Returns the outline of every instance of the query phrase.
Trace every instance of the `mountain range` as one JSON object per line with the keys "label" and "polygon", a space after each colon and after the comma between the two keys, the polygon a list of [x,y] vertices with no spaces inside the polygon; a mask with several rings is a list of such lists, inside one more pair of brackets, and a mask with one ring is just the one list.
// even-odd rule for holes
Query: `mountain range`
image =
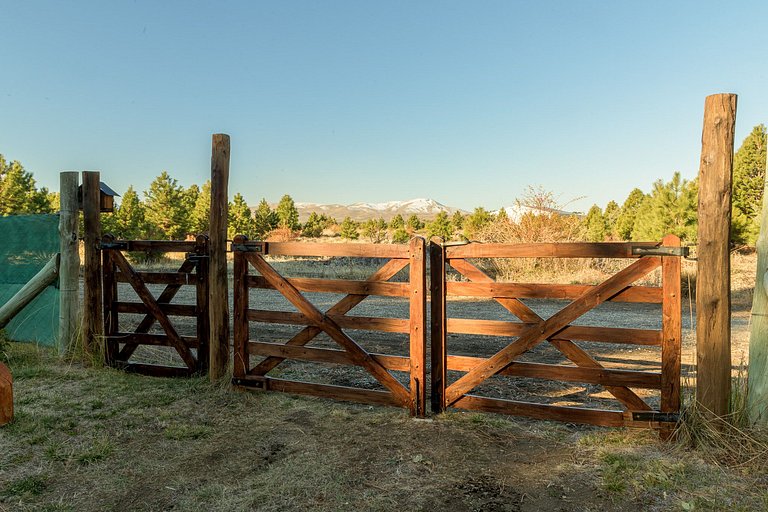
{"label": "mountain range", "polygon": [[300,202],[295,203],[299,216],[300,222],[304,222],[312,212],[327,215],[336,219],[340,222],[347,216],[356,221],[363,221],[374,218],[384,218],[387,222],[399,214],[405,219],[414,214],[422,220],[431,220],[443,211],[450,215],[457,211],[466,212],[457,208],[444,205],[432,199],[422,198],[400,201],[391,201],[379,203],[368,203],[360,202],[347,205],[337,204],[304,203]]}

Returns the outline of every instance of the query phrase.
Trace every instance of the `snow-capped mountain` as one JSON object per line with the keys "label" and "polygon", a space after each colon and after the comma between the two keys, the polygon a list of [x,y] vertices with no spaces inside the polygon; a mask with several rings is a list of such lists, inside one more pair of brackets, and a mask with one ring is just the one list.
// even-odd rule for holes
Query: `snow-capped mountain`
{"label": "snow-capped mountain", "polygon": [[335,204],[303,203],[299,202],[295,204],[299,212],[300,221],[304,222],[312,212],[329,215],[335,218],[339,221],[348,216],[354,220],[361,221],[381,217],[388,221],[399,214],[405,218],[414,214],[423,220],[431,219],[443,211],[450,214],[460,209],[444,205],[432,199],[421,198],[402,201],[391,201],[379,203],[368,203],[360,202],[347,205]]}
{"label": "snow-capped mountain", "polygon": [[548,208],[541,208],[533,207],[517,204],[510,206],[506,206],[491,212],[494,216],[498,214],[502,208],[506,213],[510,220],[517,223],[523,215],[527,213],[541,214],[544,213],[555,213],[559,215],[570,216],[570,215],[583,216],[583,214],[579,212],[574,212]]}

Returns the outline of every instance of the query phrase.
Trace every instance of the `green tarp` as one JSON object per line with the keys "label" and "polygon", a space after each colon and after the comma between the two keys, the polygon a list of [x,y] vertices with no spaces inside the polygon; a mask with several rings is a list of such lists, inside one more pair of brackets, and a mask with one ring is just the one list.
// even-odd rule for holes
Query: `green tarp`
{"label": "green tarp", "polygon": [[[20,215],[0,217],[0,304],[4,304],[36,274],[59,250],[58,224],[59,220],[58,215]],[[45,345],[54,346],[58,333],[59,303],[59,294],[56,286],[50,286],[18,314],[4,329],[10,338],[17,341],[34,342]]]}

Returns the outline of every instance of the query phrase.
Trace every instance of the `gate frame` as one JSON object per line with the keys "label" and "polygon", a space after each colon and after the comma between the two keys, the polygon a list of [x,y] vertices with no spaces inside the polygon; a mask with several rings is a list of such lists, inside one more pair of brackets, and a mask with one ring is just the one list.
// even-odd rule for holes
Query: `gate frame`
{"label": "gate frame", "polygon": [[[234,266],[234,354],[233,385],[239,386],[408,408],[413,416],[423,417],[426,412],[426,276],[425,239],[415,236],[408,245],[291,243],[249,241],[244,235],[238,235],[233,240]],[[389,258],[387,262],[364,281],[331,279],[284,278],[262,257],[266,255],[295,256],[319,256]],[[268,372],[287,359],[361,366],[388,390],[381,391],[289,380],[266,376]],[[409,334],[409,357],[369,353],[344,332],[345,328]],[[346,313],[370,295],[399,296],[409,299],[409,319],[365,317],[346,317]],[[249,324],[251,320],[266,323],[285,323],[306,326],[286,343],[252,342],[249,338]],[[299,313],[249,310],[249,288],[275,289],[297,308]],[[300,291],[344,293],[345,297],[325,312],[319,311]],[[321,332],[325,333],[345,350],[304,347]],[[388,283],[389,279],[409,265],[409,279],[407,283]],[[409,372],[410,384],[408,389],[391,375],[390,370]],[[250,353],[268,357],[254,367],[250,367]],[[248,275],[251,266],[260,272],[260,276]]]}
{"label": "gate frame", "polygon": [[[661,428],[664,435],[669,435],[671,427],[677,420],[680,407],[681,329],[681,304],[680,261],[684,251],[677,236],[667,234],[660,243],[567,243],[446,245],[430,242],[431,277],[431,336],[432,388],[431,405],[433,413],[440,413],[451,407],[527,416],[535,418],[601,425]],[[629,335],[656,332],[656,339],[644,339],[640,344],[661,346],[661,373],[611,369],[604,367],[566,336],[557,336],[574,330],[570,323],[603,302],[614,299],[641,302],[662,303],[662,326],[660,330],[622,329]],[[446,310],[448,287],[474,288],[479,295],[492,298],[521,320],[518,332],[499,332],[498,326],[488,326],[486,334],[509,335],[519,337],[488,359],[448,355],[447,334],[452,331]],[[549,285],[498,283],[464,260],[470,258],[524,258],[631,258],[639,260],[598,285]],[[601,384],[623,404],[623,411],[553,405],[473,396],[468,393],[490,377],[498,374],[543,378],[569,381]],[[550,342],[578,367],[515,362],[519,355],[544,342]],[[575,299],[570,304],[548,319],[543,319],[519,300],[520,291],[530,297]],[[660,409],[656,412],[627,387],[631,383],[661,390]],[[633,287],[632,283],[660,266],[662,270],[662,287]],[[475,283],[446,283],[446,266],[452,262],[456,270]],[[467,371],[458,381],[448,385],[446,375],[447,370]],[[517,287],[518,297],[502,292]],[[624,343],[632,343],[630,336]]]}
{"label": "gate frame", "polygon": [[[205,235],[198,235],[194,241],[117,240],[111,235],[103,235],[100,247],[102,253],[104,338],[105,342],[105,361],[107,365],[131,372],[154,376],[175,377],[205,374],[208,370],[208,351],[209,329],[208,307],[209,271],[209,238]],[[123,253],[130,251],[186,253],[184,261],[176,272],[136,272]],[[130,362],[131,355],[139,345],[158,345],[175,347],[186,366],[176,366]],[[179,336],[168,315],[196,318],[196,336],[192,338]],[[144,313],[145,316],[133,332],[121,332],[119,328],[119,313]],[[195,285],[196,295],[195,305],[170,304],[179,289],[186,285]],[[125,282],[131,285],[142,302],[122,302],[118,300],[118,282]],[[146,284],[166,284],[165,289],[156,297],[146,288]],[[156,321],[163,327],[166,335],[147,335],[148,331]],[[192,355],[190,348],[197,348],[197,356]],[[127,343],[120,350],[119,343]]]}

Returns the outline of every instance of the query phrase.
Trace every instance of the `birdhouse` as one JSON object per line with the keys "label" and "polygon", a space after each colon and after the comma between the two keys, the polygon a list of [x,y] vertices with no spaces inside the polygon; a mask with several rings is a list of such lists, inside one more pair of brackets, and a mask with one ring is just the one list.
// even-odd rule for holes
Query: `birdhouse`
{"label": "birdhouse", "polygon": [[[100,212],[114,212],[114,197],[119,195],[103,182],[99,182],[100,190]],[[78,202],[79,208],[81,211],[83,207],[82,198],[82,185],[80,185],[78,189]]]}

